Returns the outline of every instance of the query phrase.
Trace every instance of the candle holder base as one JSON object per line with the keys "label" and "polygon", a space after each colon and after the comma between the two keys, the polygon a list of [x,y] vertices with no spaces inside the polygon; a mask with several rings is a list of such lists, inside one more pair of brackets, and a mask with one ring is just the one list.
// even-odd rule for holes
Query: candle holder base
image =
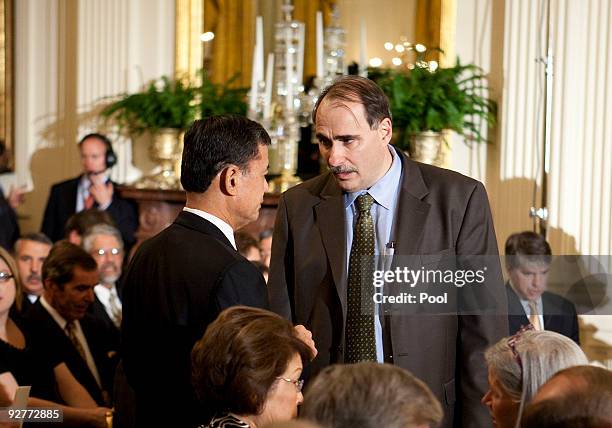
{"label": "candle holder base", "polygon": [[300,178],[294,175],[292,171],[284,170],[281,175],[270,182],[269,187],[269,192],[278,194],[283,193],[292,187],[303,182]]}

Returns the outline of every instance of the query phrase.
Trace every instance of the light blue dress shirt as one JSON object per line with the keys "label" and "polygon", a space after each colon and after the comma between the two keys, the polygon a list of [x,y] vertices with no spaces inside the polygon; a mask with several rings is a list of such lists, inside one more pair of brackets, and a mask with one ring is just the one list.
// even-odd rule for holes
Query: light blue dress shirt
{"label": "light blue dress shirt", "polygon": [[[388,243],[392,240],[392,228],[401,186],[402,165],[401,160],[392,146],[388,146],[393,158],[391,167],[381,179],[368,189],[344,194],[344,203],[346,215],[346,229],[347,261],[346,270],[348,279],[348,268],[353,237],[353,230],[357,221],[357,210],[354,203],[357,197],[368,192],[373,197],[374,201],[371,212],[375,228],[375,255],[382,255]],[[375,308],[375,329],[377,361],[383,364],[384,360],[382,328],[379,315],[378,304]]]}

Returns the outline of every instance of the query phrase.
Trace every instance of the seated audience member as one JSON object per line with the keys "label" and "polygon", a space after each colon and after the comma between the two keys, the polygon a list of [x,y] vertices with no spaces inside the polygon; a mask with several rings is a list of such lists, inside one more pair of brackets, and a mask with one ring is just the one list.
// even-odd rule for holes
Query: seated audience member
{"label": "seated audience member", "polygon": [[270,264],[273,229],[268,229],[261,232],[259,236],[259,244],[261,259],[262,263],[269,268]]}
{"label": "seated audience member", "polygon": [[122,239],[119,231],[112,226],[101,224],[92,227],[84,234],[82,247],[96,260],[98,268],[99,282],[94,289],[96,297],[90,308],[90,313],[96,318],[102,321],[113,334],[117,347],[119,342],[119,332],[122,316],[122,307],[117,285],[122,272],[122,268],[124,252]]}
{"label": "seated audience member", "polygon": [[[27,405],[35,407],[54,407],[62,409],[65,424],[72,426],[89,426],[104,427],[106,423],[106,415],[111,409],[98,407],[87,391],[78,383],[66,365],[57,354],[50,353],[48,349],[34,348],[26,329],[11,318],[9,314],[10,307],[14,304],[19,306],[21,291],[21,285],[15,261],[5,250],[0,249],[0,383],[4,391],[3,395],[11,402],[17,385],[31,386],[30,397]],[[11,405],[4,400],[3,406]],[[67,405],[57,404],[58,401]]]}
{"label": "seated audience member", "polygon": [[113,220],[107,212],[93,209],[89,209],[87,210],[81,211],[71,216],[66,223],[64,231],[65,239],[74,244],[80,246],[82,245],[82,238],[89,228],[99,224],[105,224],[115,227]]}
{"label": "seated audience member", "polygon": [[109,357],[109,352],[113,351],[112,345],[108,343],[108,335],[104,326],[87,312],[88,307],[94,302],[94,288],[98,283],[97,265],[94,259],[80,247],[65,241],[60,241],[53,246],[43,265],[42,275],[44,287],[43,295],[30,309],[24,318],[30,328],[35,346],[43,348],[60,360],[64,361],[79,383],[84,386],[96,402],[101,405],[108,404],[114,368]]}
{"label": "seated audience member", "polygon": [[83,210],[92,209],[108,212],[121,232],[123,239],[127,246],[131,246],[134,241],[134,233],[138,226],[137,210],[135,204],[130,201],[122,199],[115,190],[116,184],[111,181],[107,172],[116,162],[116,157],[109,139],[101,134],[93,133],[85,136],[78,142],[81,160],[82,172],[80,176],[52,185],[47,205],[45,209],[41,231],[47,235],[54,242],[62,239],[65,225],[70,216]]}
{"label": "seated audience member", "polygon": [[534,331],[531,325],[511,337],[502,339],[485,352],[485,357],[488,367],[489,390],[481,400],[490,410],[494,425],[498,428],[513,428],[519,419],[524,406],[530,402],[540,387],[558,371],[571,366],[587,364],[587,358],[577,344],[568,338],[555,332],[545,331]]}
{"label": "seated audience member", "polygon": [[402,368],[388,364],[381,364],[370,362],[364,362],[355,364],[330,366],[321,371],[307,389],[300,417],[314,422],[325,428],[346,428],[350,427],[371,428],[400,428],[435,427],[443,418],[442,407],[431,391],[424,383]]}
{"label": "seated audience member", "polygon": [[529,427],[553,427],[612,428],[612,371],[599,367],[583,365],[571,367],[558,372],[541,387],[526,410],[522,420],[522,426]]}
{"label": "seated audience member", "polygon": [[535,232],[522,232],[511,235],[507,240],[505,246],[506,262],[509,278],[506,288],[508,301],[508,316],[510,335],[514,334],[524,325],[531,323],[536,330],[548,330],[557,332],[570,338],[579,344],[579,332],[577,316],[574,305],[566,299],[550,292],[546,291],[549,269],[551,261],[551,248],[545,238]]}
{"label": "seated audience member", "polygon": [[[23,195],[24,189],[17,187],[11,187],[8,196],[5,195],[1,185],[0,187],[0,247],[4,248],[9,251],[12,249],[15,242],[18,238],[20,234],[17,216],[15,211],[23,200]],[[0,139],[0,173],[7,171],[8,159],[7,152],[4,141]]]}
{"label": "seated audience member", "polygon": [[235,237],[237,249],[240,254],[248,260],[252,262],[260,262],[261,258],[259,250],[258,242],[253,236],[246,232],[240,231],[235,233]]}
{"label": "seated audience member", "polygon": [[571,367],[558,372],[539,389],[533,400],[534,403],[545,400],[557,398],[562,398],[574,394],[584,394],[590,392],[596,395],[601,395],[605,394],[612,395],[612,371],[599,367],[585,365]]}
{"label": "seated audience member", "polygon": [[16,260],[20,278],[23,286],[23,295],[21,303],[21,312],[24,313],[32,306],[43,293],[42,272],[42,268],[44,261],[48,255],[53,243],[43,233],[29,233],[19,238],[15,244],[14,249],[14,255]]}
{"label": "seated audience member", "polygon": [[223,311],[216,320],[209,325],[203,337],[195,345],[192,351],[192,383],[206,413],[213,416],[208,428],[251,427],[261,427],[272,422],[288,420],[297,416],[297,407],[303,400],[301,389],[304,381],[300,380],[304,363],[311,359],[311,350],[299,337],[291,323],[283,318],[266,310],[241,306],[236,306]]}

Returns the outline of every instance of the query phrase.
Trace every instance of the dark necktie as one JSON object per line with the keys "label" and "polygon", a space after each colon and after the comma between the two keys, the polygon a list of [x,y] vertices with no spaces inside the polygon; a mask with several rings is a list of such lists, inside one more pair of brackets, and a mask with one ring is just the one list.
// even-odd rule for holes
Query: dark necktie
{"label": "dark necktie", "polygon": [[373,219],[370,210],[374,200],[369,194],[363,194],[356,199],[356,204],[358,211],[358,218],[354,230],[350,256],[347,298],[347,316],[345,332],[346,353],[345,362],[352,363],[363,361],[377,361],[374,325],[373,280],[375,242]]}

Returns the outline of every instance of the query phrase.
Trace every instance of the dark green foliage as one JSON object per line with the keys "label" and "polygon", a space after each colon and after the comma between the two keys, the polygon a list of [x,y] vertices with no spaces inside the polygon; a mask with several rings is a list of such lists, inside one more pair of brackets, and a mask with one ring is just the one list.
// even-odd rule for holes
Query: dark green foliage
{"label": "dark green foliage", "polygon": [[440,68],[434,72],[418,66],[411,70],[373,69],[369,74],[370,78],[378,83],[389,98],[395,132],[403,134],[397,141],[400,148],[407,148],[408,136],[429,130],[439,132],[445,129],[451,129],[463,136],[469,141],[486,142],[480,131],[480,125],[483,120],[491,127],[495,122],[496,105],[494,101],[480,95],[488,89],[482,69],[472,64],[462,65],[458,60],[456,66],[449,68]]}
{"label": "dark green foliage", "polygon": [[235,75],[224,84],[216,84],[212,82],[205,76],[200,90],[201,96],[200,109],[201,117],[206,118],[214,115],[227,114],[231,114],[245,116],[247,113],[247,104],[245,100],[249,88],[239,88],[233,87],[233,84],[240,75]]}
{"label": "dark green foliage", "polygon": [[247,107],[245,100],[247,89],[230,87],[237,77],[236,75],[225,84],[214,84],[204,75],[201,86],[195,86],[186,79],[171,79],[165,76],[157,82],[151,82],[144,91],[130,95],[125,94],[117,101],[109,105],[101,112],[102,116],[108,119],[112,118],[121,129],[127,128],[129,132],[136,135],[148,131],[153,133],[162,128],[175,128],[183,130],[187,129],[198,115],[203,118],[219,114],[227,114],[246,115]]}
{"label": "dark green foliage", "polygon": [[101,113],[105,117],[114,119],[120,128],[127,128],[131,133],[139,134],[145,131],[155,132],[161,128],[169,128],[186,129],[194,120],[196,110],[195,101],[197,88],[192,86],[187,80],[173,80],[165,76],[160,79],[161,87],[155,82],[151,82],[144,91],[130,95],[124,94],[121,99],[107,106]]}

